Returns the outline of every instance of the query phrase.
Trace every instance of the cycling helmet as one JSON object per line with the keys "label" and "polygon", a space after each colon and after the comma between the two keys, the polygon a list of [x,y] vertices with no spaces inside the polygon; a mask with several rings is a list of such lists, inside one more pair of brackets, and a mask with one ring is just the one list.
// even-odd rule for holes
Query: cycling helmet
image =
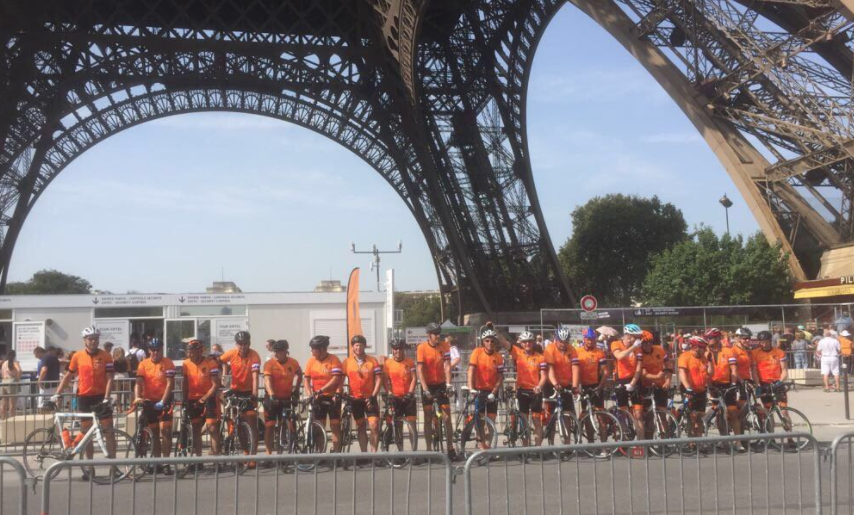
{"label": "cycling helmet", "polygon": [[204,346],[202,342],[200,340],[196,339],[192,339],[187,342],[187,346],[188,350],[202,349]]}
{"label": "cycling helmet", "polygon": [[642,332],[642,336],[641,338],[643,342],[653,343],[651,342],[653,342],[655,338],[652,332],[645,330]]}
{"label": "cycling helmet", "polygon": [[757,340],[764,341],[768,341],[772,340],[772,333],[769,331],[765,330],[757,333],[756,338]]}
{"label": "cycling helmet", "polygon": [[289,349],[289,344],[287,340],[277,340],[279,341],[275,341],[272,345],[272,348],[274,352],[286,351]]}
{"label": "cycling helmet", "polygon": [[434,322],[432,322],[427,325],[425,329],[428,334],[439,334],[441,333],[441,329],[440,325]]}
{"label": "cycling helmet", "polygon": [[251,337],[248,331],[238,331],[235,335],[234,339],[236,343],[237,342],[249,342]]}
{"label": "cycling helmet", "polygon": [[395,338],[390,341],[390,345],[392,349],[398,349],[405,348],[406,344],[405,340],[399,338]]}
{"label": "cycling helmet", "polygon": [[518,341],[520,342],[535,341],[535,337],[534,336],[531,332],[526,331],[521,333],[518,337]]}
{"label": "cycling helmet", "polygon": [[719,338],[723,337],[721,331],[717,328],[712,328],[708,330],[707,330],[704,336],[706,339],[715,338]]}
{"label": "cycling helmet", "polygon": [[354,335],[351,339],[351,344],[361,343],[362,344],[366,345],[367,343],[366,338],[362,335]]}
{"label": "cycling helmet", "polygon": [[83,328],[82,335],[83,338],[92,337],[99,338],[101,334],[100,330],[93,326]]}
{"label": "cycling helmet", "polygon": [[567,326],[562,326],[555,331],[555,339],[564,342],[568,341],[570,336],[570,330]]}
{"label": "cycling helmet", "polygon": [[735,334],[736,336],[748,338],[752,337],[752,332],[749,328],[743,327],[736,329]]}
{"label": "cycling helmet", "polygon": [[638,325],[634,324],[627,324],[624,328],[623,330],[624,334],[635,335],[642,335],[643,331],[642,330]]}
{"label": "cycling helmet", "polygon": [[585,338],[592,339],[596,339],[597,335],[596,331],[592,328],[588,327],[584,332],[582,336]]}
{"label": "cycling helmet", "polygon": [[497,341],[497,332],[491,329],[485,329],[481,334],[481,341],[482,341],[488,338],[492,339]]}
{"label": "cycling helmet", "polygon": [[312,349],[317,349],[326,348],[330,345],[330,340],[329,336],[321,335],[317,335],[310,340],[309,345]]}
{"label": "cycling helmet", "polygon": [[692,347],[697,347],[704,348],[708,346],[708,341],[704,337],[698,336],[694,336],[690,338],[689,342]]}
{"label": "cycling helmet", "polygon": [[157,338],[152,338],[148,343],[147,345],[150,350],[159,350],[163,348],[163,341]]}

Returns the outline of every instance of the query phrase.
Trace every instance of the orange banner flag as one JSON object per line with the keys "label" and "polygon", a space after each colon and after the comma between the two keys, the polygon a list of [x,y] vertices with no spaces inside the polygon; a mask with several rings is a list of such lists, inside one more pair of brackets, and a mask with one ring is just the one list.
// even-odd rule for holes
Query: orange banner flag
{"label": "orange banner flag", "polygon": [[347,316],[346,320],[347,326],[347,341],[348,355],[352,355],[352,349],[350,343],[354,335],[363,335],[361,324],[359,305],[359,285],[360,269],[356,268],[352,270],[349,278],[347,288]]}

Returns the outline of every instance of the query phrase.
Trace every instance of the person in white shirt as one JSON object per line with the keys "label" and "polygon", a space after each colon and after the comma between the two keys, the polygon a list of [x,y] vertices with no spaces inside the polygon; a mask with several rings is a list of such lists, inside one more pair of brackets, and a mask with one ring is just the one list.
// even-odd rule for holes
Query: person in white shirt
{"label": "person in white shirt", "polygon": [[459,366],[461,362],[461,353],[457,345],[455,336],[447,335],[445,337],[446,342],[449,346],[450,352],[452,381],[454,385],[455,395],[455,406],[458,410],[462,408],[462,400],[461,389],[462,383],[459,379]]}
{"label": "person in white shirt", "polygon": [[838,334],[836,331],[829,331],[829,335],[821,339],[817,344],[816,353],[820,357],[821,369],[821,373],[823,376],[825,392],[831,391],[829,380],[829,375],[833,375],[835,382],[835,390],[840,391],[839,376],[839,357],[841,352],[840,343],[837,338]]}

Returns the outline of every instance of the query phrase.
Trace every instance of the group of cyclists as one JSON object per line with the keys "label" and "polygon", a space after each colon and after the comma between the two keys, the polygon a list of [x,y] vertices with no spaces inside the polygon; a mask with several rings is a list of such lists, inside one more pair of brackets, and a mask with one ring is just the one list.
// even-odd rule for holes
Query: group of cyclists
{"label": "group of cyclists", "polygon": [[[480,331],[480,345],[471,354],[467,365],[465,394],[483,400],[479,405],[487,418],[495,420],[505,377],[505,352],[515,365],[515,396],[520,415],[530,418],[534,446],[543,443],[543,427],[558,397],[565,408],[574,413],[577,400],[582,410],[603,410],[612,384],[616,406],[630,415],[639,439],[645,435],[643,414],[652,402],[666,407],[675,375],[692,423],[689,436],[702,436],[701,418],[711,404],[723,403],[731,432],[741,434],[739,411],[746,401],[749,383],[763,403],[787,403],[784,382],[787,378],[786,353],[772,346],[772,333],[760,330],[755,339],[748,328],[737,329],[732,347],[722,345],[720,330],[713,329],[687,340],[678,359],[673,359],[651,333],[634,324],[625,325],[621,335],[609,338],[589,328],[584,331],[580,348],[571,344],[569,327],[559,327],[543,349],[530,332],[522,332],[514,341],[488,324]],[[257,432],[259,421],[259,390],[263,386],[263,431],[266,454],[275,452],[273,430],[283,413],[298,406],[301,397],[312,405],[314,419],[329,427],[333,452],[341,450],[342,391],[347,391],[360,450],[377,452],[379,439],[380,394],[384,389],[397,414],[415,424],[417,414],[416,394],[420,385],[423,431],[427,450],[443,447],[452,459],[457,457],[451,415],[452,378],[451,350],[437,323],[427,325],[427,340],[418,345],[413,359],[407,355],[407,342],[393,338],[391,357],[381,361],[366,353],[367,341],[361,334],[352,337],[350,354],[343,361],[329,351],[330,337],[318,335],[310,340],[311,356],[303,366],[289,355],[289,342],[280,339],[272,344],[272,356],[265,362],[252,347],[248,331],[237,332],[234,348],[218,356],[206,354],[203,342],[195,339],[187,342],[187,359],[183,360],[180,399],[192,425],[195,454],[201,455],[202,430],[210,434],[210,454],[220,452],[219,420],[225,370],[231,374],[228,395],[243,399],[242,418]],[[163,342],[155,337],[148,344],[149,355],[138,365],[134,396],[154,437],[152,457],[170,456],[177,367],[163,354]],[[113,371],[111,355],[99,348],[100,331],[94,327],[83,329],[84,352],[76,352],[52,400],[57,403],[74,378],[77,382],[77,411],[97,413],[103,428],[112,426],[112,411],[103,408],[110,403]],[[444,433],[444,442],[437,446],[433,431]],[[480,448],[490,447],[491,438],[479,438]],[[256,439],[244,453],[258,454]],[[161,467],[160,472],[170,474],[169,467]],[[106,443],[114,453],[115,442]]]}

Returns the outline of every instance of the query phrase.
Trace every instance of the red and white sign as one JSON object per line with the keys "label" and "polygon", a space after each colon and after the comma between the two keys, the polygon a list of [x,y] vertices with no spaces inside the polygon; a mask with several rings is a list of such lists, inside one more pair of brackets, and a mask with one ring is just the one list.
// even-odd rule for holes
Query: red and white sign
{"label": "red and white sign", "polygon": [[598,303],[597,299],[591,295],[586,295],[581,298],[580,304],[582,309],[587,312],[591,312],[596,310]]}

